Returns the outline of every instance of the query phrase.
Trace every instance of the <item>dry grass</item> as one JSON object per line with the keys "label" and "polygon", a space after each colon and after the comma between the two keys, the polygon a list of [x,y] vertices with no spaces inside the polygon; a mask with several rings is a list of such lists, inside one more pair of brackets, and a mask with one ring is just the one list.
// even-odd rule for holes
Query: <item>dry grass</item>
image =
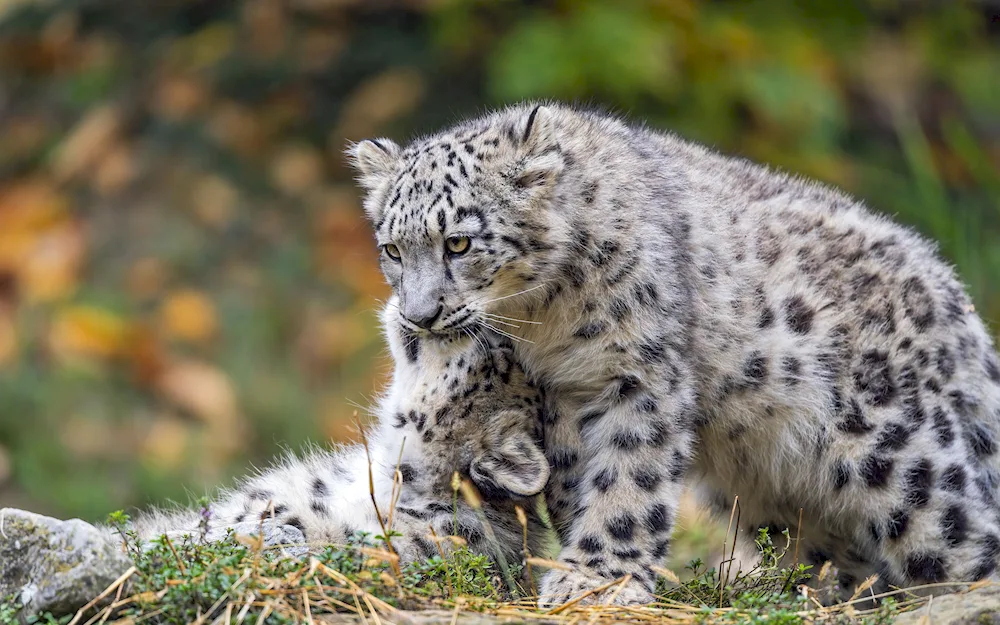
{"label": "dry grass", "polygon": [[[896,613],[921,606],[929,600],[914,595],[915,591],[928,590],[945,585],[930,585],[875,595],[866,592],[871,584],[862,584],[851,600],[830,606],[821,606],[810,589],[799,588],[799,606],[780,605],[771,610],[738,605],[720,608],[661,598],[651,605],[625,607],[607,604],[614,598],[614,588],[627,582],[627,576],[596,590],[612,590],[606,601],[585,604],[577,599],[547,611],[538,611],[535,597],[525,597],[505,602],[469,595],[446,598],[424,596],[384,570],[373,569],[369,575],[348,576],[313,557],[302,561],[296,569],[279,576],[269,575],[267,567],[245,569],[228,589],[203,613],[188,622],[198,625],[285,623],[334,623],[348,619],[370,625],[389,623],[441,623],[507,621],[550,623],[709,623],[762,622],[799,623],[889,622]],[[144,606],[142,610],[109,622],[122,624],[168,622],[170,604],[157,605],[167,594],[171,581],[159,592],[149,591],[122,597],[130,577],[138,573],[134,568],[100,595],[102,599],[113,595],[116,600],[93,612],[93,603],[76,614],[69,625],[103,625],[123,608]],[[895,599],[893,610],[860,606],[891,597]],[[948,584],[969,589],[988,585],[988,581],[974,584]],[[378,575],[378,593],[372,590],[373,575]],[[375,561],[388,552],[369,552]],[[268,559],[255,558],[259,564]]]}
{"label": "dry grass", "polygon": [[[656,567],[660,580],[656,602],[641,606],[612,605],[630,577],[614,580],[551,610],[539,610],[532,590],[543,568],[564,568],[568,565],[533,556],[527,549],[527,521],[523,510],[516,511],[525,530],[523,560],[519,565],[503,562],[493,563],[461,547],[430,561],[401,567],[388,528],[383,528],[383,538],[334,547],[312,545],[308,558],[288,558],[278,547],[265,547],[259,538],[232,535],[220,543],[207,543],[191,537],[176,545],[165,536],[142,549],[126,526],[127,517],[119,512],[112,516],[137,564],[75,615],[48,618],[46,625],[137,625],[141,623],[179,625],[261,625],[335,623],[347,620],[372,625],[391,623],[462,623],[504,621],[551,623],[771,623],[785,625],[808,623],[889,623],[899,612],[916,608],[929,601],[919,593],[947,586],[952,589],[975,588],[986,583],[931,585],[874,594],[875,576],[859,585],[848,600],[832,605],[822,605],[836,582],[829,564],[814,572],[796,562],[798,537],[785,533],[777,546],[765,532],[757,538],[764,557],[751,571],[740,571],[737,564],[735,530],[739,523],[739,502],[735,500],[727,528],[705,531],[705,522],[689,499],[684,501],[677,545],[682,553],[691,528],[701,528],[698,539],[703,555],[707,543],[715,543],[719,574],[692,566],[683,580],[670,569]],[[455,474],[452,486],[477,511],[482,505],[473,485]],[[392,518],[400,484],[395,483],[388,517]],[[488,539],[494,535],[484,515],[480,515]],[[453,537],[432,536],[439,547]],[[791,554],[791,567],[781,567],[785,554]],[[372,504],[377,505],[371,478]],[[800,583],[812,576],[810,587]]]}
{"label": "dry grass", "polygon": [[[645,606],[617,606],[612,603],[629,576],[614,581],[553,609],[540,611],[530,589],[541,572],[531,569],[567,566],[527,554],[520,569],[500,568],[462,549],[428,563],[401,568],[395,553],[371,544],[318,549],[305,559],[283,558],[275,547],[265,548],[257,538],[233,537],[226,543],[204,544],[189,540],[178,546],[163,538],[134,568],[100,595],[106,602],[97,610],[97,600],[76,614],[68,625],[86,625],[158,623],[205,625],[361,622],[368,625],[395,623],[447,624],[502,621],[581,624],[614,623],[889,623],[901,611],[911,610],[928,602],[917,593],[945,586],[940,584],[873,594],[874,576],[857,587],[849,600],[825,607],[819,598],[834,583],[829,564],[814,574],[814,589],[798,583],[803,569],[782,569],[777,564],[790,549],[793,539],[786,534],[784,544],[777,547],[765,540],[763,563],[751,572],[732,571],[731,563],[722,560],[722,578],[690,571],[685,582],[668,569],[656,569],[661,578],[657,601]],[[455,487],[474,508],[478,503],[470,486],[457,479]],[[732,532],[723,535],[722,554],[732,554]],[[981,584],[947,584],[952,588],[977,587]],[[739,509],[734,504],[733,525]]]}

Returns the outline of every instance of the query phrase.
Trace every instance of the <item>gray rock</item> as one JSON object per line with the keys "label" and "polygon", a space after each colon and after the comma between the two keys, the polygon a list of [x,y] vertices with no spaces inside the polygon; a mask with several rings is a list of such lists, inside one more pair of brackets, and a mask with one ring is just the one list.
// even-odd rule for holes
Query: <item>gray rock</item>
{"label": "gray rock", "polygon": [[0,509],[0,598],[12,595],[17,596],[24,607],[24,616],[49,611],[55,614],[72,613],[94,598],[132,566],[130,560],[108,533],[78,519],[64,521],[12,508]]}
{"label": "gray rock", "polygon": [[920,625],[925,623],[935,625],[1000,625],[1000,583],[993,584],[970,591],[937,596],[929,603],[915,610],[902,614],[894,621],[895,625]]}

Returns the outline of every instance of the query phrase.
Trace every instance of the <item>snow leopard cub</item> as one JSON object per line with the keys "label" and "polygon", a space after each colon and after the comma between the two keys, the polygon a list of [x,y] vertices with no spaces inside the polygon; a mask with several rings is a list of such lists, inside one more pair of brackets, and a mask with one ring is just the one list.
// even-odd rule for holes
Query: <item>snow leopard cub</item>
{"label": "snow leopard cub", "polygon": [[551,570],[542,582],[543,603],[556,603],[628,573],[632,583],[615,590],[619,603],[647,602],[656,581],[651,569],[667,552],[684,483],[697,485],[706,502],[727,511],[738,494],[744,533],[760,525],[790,526],[801,538],[798,553],[833,561],[851,582],[875,572],[894,586],[995,577],[1000,556],[1000,369],[992,341],[955,274],[926,240],[837,191],[782,174],[607,115],[560,105],[525,104],[472,119],[402,147],[382,138],[350,147],[388,281],[401,300],[398,316],[425,349],[463,333],[512,334],[516,359],[545,393],[544,447],[552,471],[545,493],[571,571]]}
{"label": "snow leopard cub", "polygon": [[[521,559],[522,531],[513,507],[519,503],[528,515],[533,552],[540,552],[545,531],[529,498],[543,490],[550,471],[541,449],[541,400],[506,345],[464,337],[422,346],[395,319],[396,299],[392,299],[382,315],[395,367],[391,385],[376,409],[378,424],[368,436],[375,493],[385,524],[392,510],[392,529],[403,534],[392,542],[404,562],[436,555],[440,550],[430,538],[432,527],[439,537],[454,535],[464,538],[472,549],[496,556],[498,547],[509,562]],[[262,521],[299,528],[309,544],[342,543],[359,530],[376,536],[383,532],[369,493],[369,463],[363,446],[355,445],[334,450],[315,450],[303,458],[290,457],[224,493],[211,505],[210,537],[222,537],[226,528],[242,523]],[[175,513],[146,513],[134,523],[140,538],[149,539],[162,533],[185,534],[197,531],[200,519],[195,511]],[[478,514],[458,497],[457,512],[453,502],[452,472],[468,475],[483,497],[483,512],[497,541],[489,540]],[[397,466],[402,481],[396,506],[392,506],[393,481]],[[440,541],[445,550],[453,543]]]}

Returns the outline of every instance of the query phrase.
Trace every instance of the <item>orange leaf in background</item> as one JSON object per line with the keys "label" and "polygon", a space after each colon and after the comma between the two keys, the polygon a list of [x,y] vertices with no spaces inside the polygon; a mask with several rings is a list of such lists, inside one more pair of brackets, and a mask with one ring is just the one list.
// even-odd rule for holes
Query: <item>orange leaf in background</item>
{"label": "orange leaf in background", "polygon": [[320,31],[311,30],[297,40],[297,60],[302,66],[303,72],[320,72],[336,59],[348,42],[348,38],[344,33],[332,30]]}
{"label": "orange leaf in background", "polygon": [[59,225],[65,223],[68,200],[44,180],[32,180],[8,186],[0,191],[0,266],[17,267],[35,243],[38,236]]}
{"label": "orange leaf in background", "polygon": [[293,195],[299,195],[315,186],[321,181],[323,174],[323,163],[319,152],[310,146],[298,144],[284,146],[278,151],[271,164],[271,176],[276,186],[286,193]]}
{"label": "orange leaf in background", "polygon": [[55,433],[63,448],[76,459],[97,459],[127,458],[132,452],[130,445],[131,439],[127,430],[107,419],[97,418],[92,414],[77,414],[61,415],[58,431]]}
{"label": "orange leaf in background", "polygon": [[16,117],[7,122],[4,139],[0,144],[0,162],[9,163],[28,158],[31,154],[43,149],[44,144],[49,138],[49,129],[43,117],[36,117],[26,114],[24,116]]}
{"label": "orange leaf in background", "polygon": [[155,383],[156,388],[168,399],[177,405],[189,411],[198,418],[210,424],[225,427],[236,427],[238,418],[235,393],[230,380],[224,373],[211,365],[194,361],[181,361],[169,365]]}
{"label": "orange leaf in background", "polygon": [[176,417],[169,415],[161,415],[154,420],[140,443],[141,452],[140,456],[144,463],[160,470],[170,471],[178,469],[183,462],[189,445],[190,432],[186,424]]}
{"label": "orange leaf in background", "polygon": [[137,261],[129,268],[126,278],[126,288],[131,295],[140,299],[151,298],[160,293],[167,278],[167,269],[161,260],[154,258],[144,258]]}
{"label": "orange leaf in background", "polygon": [[92,108],[69,134],[56,153],[52,163],[52,170],[58,180],[63,181],[83,175],[91,171],[95,163],[101,161],[113,144],[119,132],[121,112],[111,104]]}
{"label": "orange leaf in background", "polygon": [[232,102],[223,102],[213,107],[208,116],[207,131],[212,138],[221,145],[233,150],[240,155],[246,157],[260,152],[266,143],[265,133],[258,123],[252,111],[246,106]]}
{"label": "orange leaf in background", "polygon": [[107,156],[99,163],[93,180],[95,189],[104,196],[111,196],[122,191],[134,178],[136,174],[136,165],[137,159],[130,146],[124,143],[120,143],[109,149]]}
{"label": "orange leaf in background", "polygon": [[125,357],[128,362],[128,367],[139,384],[146,385],[152,385],[162,374],[166,365],[167,356],[164,347],[155,332],[147,325],[143,323],[134,326],[127,340]]}
{"label": "orange leaf in background", "polygon": [[217,331],[218,323],[214,305],[205,294],[193,290],[182,290],[169,295],[161,307],[160,317],[163,328],[167,334],[177,339],[195,343],[202,343],[212,338]]}
{"label": "orange leaf in background", "polygon": [[239,196],[238,190],[227,180],[219,176],[209,175],[201,178],[194,186],[192,190],[192,204],[198,218],[207,225],[219,228],[226,226],[233,218]]}
{"label": "orange leaf in background", "polygon": [[160,82],[153,98],[153,107],[156,113],[165,119],[176,122],[184,121],[195,115],[204,106],[208,99],[207,88],[191,77],[168,77]]}
{"label": "orange leaf in background", "polygon": [[76,289],[80,268],[84,259],[85,246],[83,230],[78,223],[68,222],[39,237],[33,247],[23,259],[19,282],[28,301],[35,302],[48,302],[63,298],[72,293]]}
{"label": "orange leaf in background", "polygon": [[354,89],[343,106],[337,129],[331,136],[330,150],[340,154],[344,147],[344,138],[358,140],[377,133],[380,126],[415,109],[423,99],[426,87],[423,76],[418,70],[410,68],[394,68],[370,78]]}
{"label": "orange leaf in background", "polygon": [[285,13],[284,2],[275,0],[248,0],[243,3],[242,12],[242,20],[246,29],[245,43],[249,45],[250,51],[257,59],[270,61],[274,61],[283,49],[289,37],[288,19]]}
{"label": "orange leaf in background", "polygon": [[83,259],[84,241],[82,228],[67,214],[68,200],[41,179],[13,185],[0,193],[0,269],[6,269],[15,276],[18,287],[30,301],[50,301],[67,295],[75,288],[79,269]]}
{"label": "orange leaf in background", "polygon": [[65,358],[82,357],[110,358],[120,354],[128,332],[128,324],[119,317],[107,310],[89,306],[71,306],[59,312],[52,325],[49,338],[51,347],[57,356]]}
{"label": "orange leaf in background", "polygon": [[9,315],[0,312],[0,368],[13,362],[16,358],[18,353],[18,344],[16,332],[13,321]]}

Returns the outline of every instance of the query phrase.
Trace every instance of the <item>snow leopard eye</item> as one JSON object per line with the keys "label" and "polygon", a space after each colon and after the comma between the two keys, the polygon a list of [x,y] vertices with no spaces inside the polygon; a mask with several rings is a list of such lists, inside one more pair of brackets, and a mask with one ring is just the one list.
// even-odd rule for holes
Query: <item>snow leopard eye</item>
{"label": "snow leopard eye", "polygon": [[384,252],[388,257],[394,261],[399,262],[401,259],[401,254],[399,249],[396,245],[392,244],[387,244],[382,247]]}
{"label": "snow leopard eye", "polygon": [[448,252],[453,255],[461,255],[468,251],[471,242],[469,237],[465,236],[456,236],[454,237],[450,237],[446,239],[445,245]]}

